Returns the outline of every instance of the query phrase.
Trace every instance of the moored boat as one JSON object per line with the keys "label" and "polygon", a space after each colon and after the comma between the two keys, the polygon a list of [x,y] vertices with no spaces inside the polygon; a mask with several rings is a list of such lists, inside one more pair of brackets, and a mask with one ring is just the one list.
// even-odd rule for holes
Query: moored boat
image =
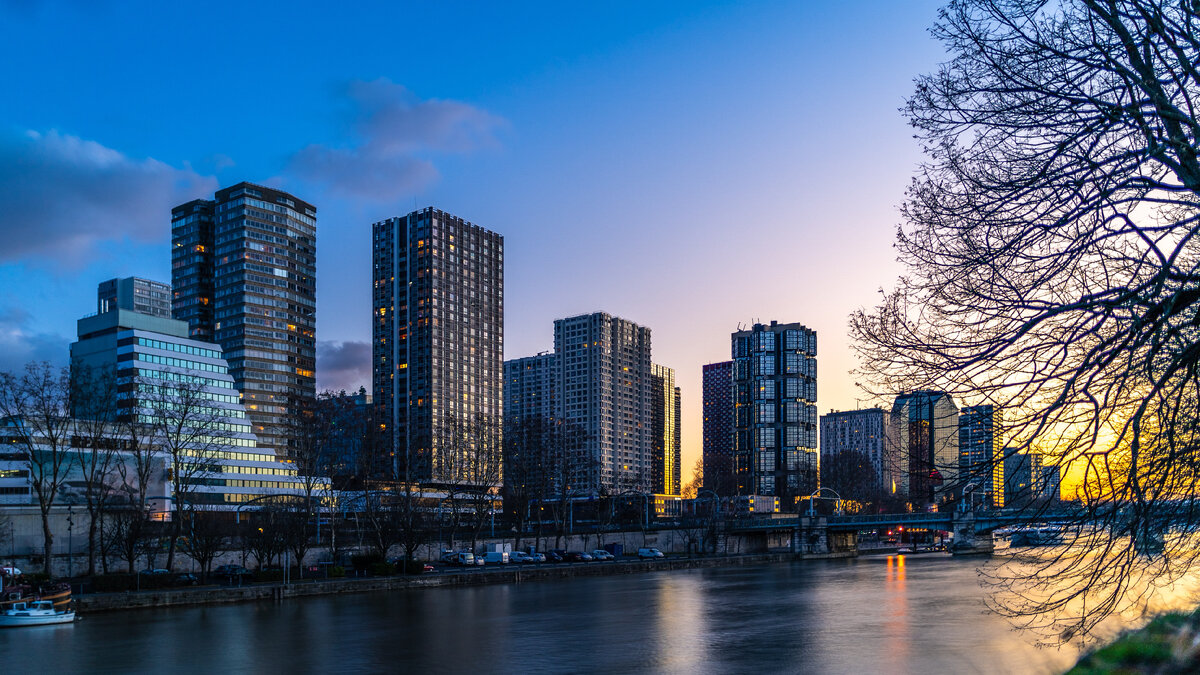
{"label": "moored boat", "polygon": [[75,610],[56,610],[53,602],[48,600],[30,602],[19,602],[0,614],[0,628],[11,627],[46,625],[72,623],[75,619]]}

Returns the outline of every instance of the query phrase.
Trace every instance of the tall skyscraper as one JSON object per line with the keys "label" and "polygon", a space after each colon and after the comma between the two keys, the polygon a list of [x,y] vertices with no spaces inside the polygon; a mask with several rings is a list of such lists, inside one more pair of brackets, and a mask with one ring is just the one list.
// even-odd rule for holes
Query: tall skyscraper
{"label": "tall skyscraper", "polygon": [[1020,453],[1014,448],[1005,448],[1003,461],[1004,485],[1004,505],[1008,507],[1023,507],[1042,495],[1045,489],[1046,478],[1043,474],[1042,456],[1037,453]]}
{"label": "tall skyscraper", "polygon": [[102,282],[98,285],[97,296],[98,313],[103,313],[119,308],[154,316],[172,318],[172,301],[171,286],[165,283],[134,277],[127,278],[113,279]]}
{"label": "tall skyscraper", "polygon": [[221,344],[259,444],[270,448],[283,457],[296,442],[294,421],[315,397],[316,222],[315,207],[285,192],[244,182],[218,191],[214,200],[195,200],[176,207],[172,211],[174,316],[188,323],[191,337]]}
{"label": "tall skyscraper", "polygon": [[651,463],[651,492],[658,494],[680,495],[682,485],[680,425],[680,390],[675,385],[675,369],[651,363],[652,404],[651,409],[652,452]]}
{"label": "tall skyscraper", "polygon": [[897,492],[896,473],[898,462],[896,450],[889,442],[889,431],[891,416],[882,408],[868,408],[857,410],[832,412],[820,416],[820,452],[822,465],[843,453],[850,452],[860,453],[869,459],[875,470],[877,483],[883,494],[893,494]]}
{"label": "tall skyscraper", "polygon": [[733,361],[725,361],[704,365],[702,371],[703,403],[703,438],[702,452],[704,472],[703,483],[705,489],[713,490],[720,497],[737,495],[737,484],[734,459],[734,446]]}
{"label": "tall skyscraper", "polygon": [[972,502],[998,507],[1004,505],[1004,474],[1002,458],[1003,436],[1001,411],[990,405],[964,406],[960,411],[959,422],[959,471],[960,493],[967,496]]}
{"label": "tall skyscraper", "polygon": [[598,493],[602,488],[612,494],[630,491],[648,492],[652,485],[652,432],[651,331],[630,321],[599,312],[555,321],[555,350],[559,366],[557,418],[580,429],[585,436],[585,451],[572,469],[570,490],[578,494]]}
{"label": "tall skyscraper", "polygon": [[442,457],[441,449],[456,453],[449,438],[457,425],[468,425],[476,429],[475,448],[499,450],[502,424],[503,352],[503,236],[444,212],[430,207],[373,224],[373,392],[379,417],[394,444],[398,478],[428,482],[472,482],[474,477],[461,475],[462,457]]}
{"label": "tall skyscraper", "polygon": [[897,449],[901,464],[900,481],[900,493],[906,495],[911,503],[922,505],[946,501],[956,493],[959,458],[958,408],[949,394],[939,391],[920,390],[903,394],[897,397],[893,405],[891,426],[892,442]]}
{"label": "tall skyscraper", "polygon": [[504,362],[504,381],[503,394],[505,426],[510,427],[530,418],[535,418],[547,420],[555,416],[555,389],[558,380],[557,357],[554,353],[544,352],[534,356],[514,359]]}
{"label": "tall skyscraper", "polygon": [[736,466],[741,494],[780,495],[783,509],[795,510],[796,498],[809,494],[818,487],[819,471],[816,400],[817,396],[816,332],[798,323],[780,324],[773,321],[770,325],[756,324],[749,330],[736,332],[731,335],[735,400],[735,450]]}

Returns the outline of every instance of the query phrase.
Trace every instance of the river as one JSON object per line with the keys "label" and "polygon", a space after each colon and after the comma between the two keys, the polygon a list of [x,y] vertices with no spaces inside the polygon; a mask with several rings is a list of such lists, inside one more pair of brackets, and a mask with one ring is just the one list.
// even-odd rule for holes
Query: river
{"label": "river", "polygon": [[296,599],[283,602],[103,613],[84,617],[74,625],[0,630],[1,672],[224,673],[388,672],[493,674],[498,673],[1057,673],[1075,662],[1076,649],[1036,649],[1000,617],[983,611],[985,590],[977,582],[974,560],[922,554],[903,558],[870,556],[852,560],[795,562],[752,567],[687,570],[463,588],[443,588]]}

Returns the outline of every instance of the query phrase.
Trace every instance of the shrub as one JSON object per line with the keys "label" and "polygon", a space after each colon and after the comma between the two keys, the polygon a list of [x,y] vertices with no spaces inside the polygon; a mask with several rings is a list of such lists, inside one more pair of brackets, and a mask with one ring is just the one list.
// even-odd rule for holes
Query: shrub
{"label": "shrub", "polygon": [[342,578],[346,576],[346,572],[344,567],[340,566],[334,566],[329,569],[328,574],[330,578]]}
{"label": "shrub", "polygon": [[404,574],[419,574],[423,573],[424,566],[424,562],[413,560],[402,561],[403,571]]}
{"label": "shrub", "polygon": [[372,576],[388,576],[393,575],[396,571],[395,567],[393,564],[385,562],[372,562],[369,567],[369,571]]}
{"label": "shrub", "polygon": [[367,554],[363,555],[356,555],[351,557],[351,563],[355,570],[360,571],[364,571],[370,569],[373,564],[385,562],[381,555],[375,554]]}
{"label": "shrub", "polygon": [[255,581],[266,582],[276,582],[284,580],[284,570],[274,569],[269,570],[261,570],[254,572],[253,577]]}
{"label": "shrub", "polygon": [[127,574],[109,574],[107,575],[99,575],[92,578],[92,587],[94,591],[99,593],[112,592],[121,592],[130,590],[134,588],[135,581],[133,575]]}

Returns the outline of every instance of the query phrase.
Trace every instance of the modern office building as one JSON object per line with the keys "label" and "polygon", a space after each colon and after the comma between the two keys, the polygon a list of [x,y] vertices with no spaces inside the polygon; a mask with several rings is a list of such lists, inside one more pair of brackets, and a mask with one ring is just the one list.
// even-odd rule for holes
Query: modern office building
{"label": "modern office building", "polygon": [[738,494],[734,458],[733,361],[725,361],[703,365],[702,373],[703,403],[703,430],[702,453],[704,472],[702,485],[723,498]]}
{"label": "modern office building", "polygon": [[501,441],[503,380],[503,236],[431,207],[373,224],[373,391],[377,414],[395,448],[397,476],[402,479],[435,483],[475,481],[460,467],[472,465],[461,457],[446,457],[460,452],[449,439],[467,425],[476,431],[473,446],[479,451],[498,450]]}
{"label": "modern office building", "polygon": [[1061,467],[1056,464],[1046,464],[1044,457],[1041,472],[1041,479],[1037,491],[1040,496],[1051,501],[1057,501],[1061,499]]}
{"label": "modern office building", "polygon": [[297,442],[294,422],[315,397],[316,257],[316,207],[284,192],[246,182],[217,191],[213,200],[193,200],[172,210],[174,318],[188,322],[190,337],[220,344],[260,445],[286,457]]}
{"label": "modern office building", "polygon": [[[196,503],[232,505],[270,494],[298,494],[300,487],[295,468],[278,460],[271,450],[258,445],[220,345],[191,339],[187,323],[119,307],[78,320],[78,340],[70,347],[72,378],[104,372],[114,377],[117,390],[117,415],[113,420],[119,429],[128,429],[131,422],[144,428],[148,441],[161,448],[164,440],[158,435],[170,431],[181,435],[207,468],[186,473],[196,482],[190,493]],[[87,401],[76,400],[73,414],[84,420],[93,417]],[[163,491],[155,494],[169,496],[174,489],[168,478]]]}
{"label": "modern office building", "polygon": [[573,463],[569,488],[574,494],[619,494],[627,491],[650,492],[653,481],[653,442],[651,425],[653,402],[653,389],[651,377],[651,331],[630,321],[601,312],[555,320],[554,342],[558,365],[556,417],[562,422],[580,430],[584,437],[585,449]]}
{"label": "modern office building", "polygon": [[899,493],[906,495],[911,503],[921,506],[949,501],[958,493],[959,439],[958,408],[949,394],[939,391],[921,390],[902,394],[896,398],[891,413],[890,431],[900,464]]}
{"label": "modern office building", "polygon": [[652,394],[651,417],[652,448],[651,465],[651,492],[662,495],[680,495],[682,486],[680,389],[675,386],[675,369],[651,363],[651,390]]}
{"label": "modern office building", "polygon": [[891,416],[880,407],[846,411],[833,411],[820,417],[820,456],[822,466],[842,453],[853,452],[860,453],[869,459],[876,475],[876,485],[871,487],[879,489],[885,494],[895,494],[898,490],[896,471],[898,464],[896,448],[889,443]]}
{"label": "modern office building", "polygon": [[999,508],[1003,506],[1004,488],[1004,474],[1002,457],[1003,431],[1001,411],[990,405],[964,406],[959,413],[959,494],[969,497],[973,502]]}
{"label": "modern office building", "polygon": [[134,277],[107,280],[99,284],[97,295],[98,312],[102,313],[118,308],[135,311],[140,313],[167,318],[172,318],[172,299],[171,286],[160,282]]}
{"label": "modern office building", "polygon": [[819,460],[817,448],[817,341],[815,332],[798,323],[779,324],[773,321],[770,325],[756,324],[750,329],[736,332],[731,335],[735,408],[734,448],[740,494],[772,495],[781,497],[783,510],[794,511],[798,497],[812,493],[819,486]]}
{"label": "modern office building", "polygon": [[1009,507],[1022,507],[1039,497],[1043,491],[1043,467],[1041,454],[1035,453],[1019,453],[1016,448],[1005,448],[1003,463],[1004,485],[1004,504]]}

